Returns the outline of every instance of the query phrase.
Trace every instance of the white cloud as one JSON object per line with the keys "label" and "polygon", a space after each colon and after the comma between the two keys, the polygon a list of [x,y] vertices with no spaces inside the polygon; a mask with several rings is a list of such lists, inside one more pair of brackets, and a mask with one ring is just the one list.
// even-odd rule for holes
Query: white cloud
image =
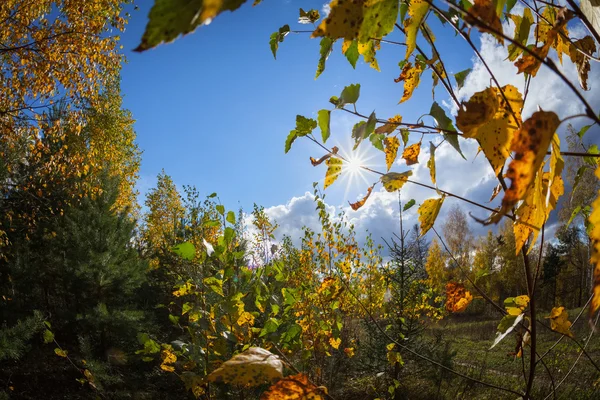
{"label": "white cloud", "polygon": [[321,12],[322,16],[322,18],[326,18],[329,14],[331,10],[330,4],[328,3],[324,3],[326,4],[323,4]]}

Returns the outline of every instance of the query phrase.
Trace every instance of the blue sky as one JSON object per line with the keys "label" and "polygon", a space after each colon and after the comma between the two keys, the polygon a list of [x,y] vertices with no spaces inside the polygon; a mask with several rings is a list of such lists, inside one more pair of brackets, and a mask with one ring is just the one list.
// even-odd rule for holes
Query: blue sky
{"label": "blue sky", "polygon": [[[139,54],[132,51],[138,45],[146,24],[151,2],[145,2],[134,12],[121,41],[128,61],[122,72],[123,103],[134,115],[139,146],[144,152],[138,189],[143,193],[155,185],[156,176],[163,167],[178,185],[196,185],[202,194],[217,192],[227,208],[251,210],[253,203],[263,205],[280,224],[282,232],[298,236],[301,225],[316,226],[313,202],[307,192],[312,192],[312,182],[324,180],[325,166],[311,167],[308,156],[320,157],[324,152],[308,140],[298,139],[287,156],[283,150],[286,136],[295,125],[296,113],[315,118],[318,110],[331,107],[327,99],[339,94],[345,85],[361,83],[361,95],[357,106],[360,113],[367,114],[374,110],[381,119],[401,114],[406,122],[411,122],[429,111],[432,101],[430,72],[426,71],[419,86],[409,101],[398,105],[404,87],[392,81],[401,73],[397,62],[404,58],[405,47],[383,44],[378,56],[381,72],[377,72],[360,60],[355,71],[341,53],[341,43],[337,43],[322,75],[316,81],[314,77],[319,55],[319,40],[309,38],[308,34],[288,35],[279,48],[277,60],[273,59],[268,43],[270,34],[286,23],[293,29],[311,29],[310,25],[297,24],[298,7],[322,9],[325,1],[268,0],[253,8],[250,0],[238,10],[221,14],[209,25],[173,42]],[[468,160],[462,160],[447,143],[436,151],[439,187],[485,204],[496,182],[483,156],[476,157],[477,143],[461,141]],[[363,209],[352,213],[346,200],[355,201],[377,177],[367,176],[367,182],[349,186],[339,181],[327,190],[327,202],[336,212],[343,206],[362,235],[369,229],[376,237],[389,236],[397,227],[397,195],[377,190]],[[437,38],[436,43],[449,72],[455,73],[473,66],[473,71],[458,94],[461,101],[490,85],[490,76],[465,42],[456,37],[452,29],[431,18],[429,22]],[[541,105],[546,110],[556,111],[560,117],[583,111],[577,101],[551,71],[542,67],[531,88],[523,116],[527,117]],[[487,35],[473,33],[474,41],[502,85],[513,84],[523,92],[523,78],[506,58],[506,50]],[[350,149],[350,129],[357,120],[338,110],[332,118],[332,137],[328,143]],[[415,180],[429,183],[428,137],[424,139],[419,164],[412,166]],[[414,197],[418,203],[437,194],[433,191],[406,184],[402,191],[404,201]],[[383,153],[371,148],[365,154],[375,156],[369,163],[379,170],[385,170]],[[448,96],[441,85],[435,90],[438,103],[450,106]],[[596,63],[592,63],[589,81],[593,86],[600,78]],[[565,74],[576,81],[575,67],[567,60],[564,64]],[[598,90],[586,93],[591,104],[598,109]],[[415,206],[406,216],[409,224],[417,222]],[[442,209],[441,218],[455,201],[449,198]],[[386,39],[404,41],[403,34],[396,32]],[[488,216],[480,210],[464,207],[483,219]],[[401,159],[391,170],[407,170]],[[505,22],[504,31],[512,34],[513,27]],[[472,224],[479,234],[488,229]],[[598,134],[593,127],[586,135]],[[587,121],[574,121],[578,127]],[[365,142],[361,147],[370,148]]]}

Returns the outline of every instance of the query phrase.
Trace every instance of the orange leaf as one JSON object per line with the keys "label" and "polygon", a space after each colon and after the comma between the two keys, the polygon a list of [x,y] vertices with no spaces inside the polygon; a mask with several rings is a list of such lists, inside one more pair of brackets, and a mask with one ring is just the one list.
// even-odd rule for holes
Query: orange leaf
{"label": "orange leaf", "polygon": [[323,400],[326,398],[322,395],[327,393],[327,390],[323,387],[318,387],[311,383],[305,374],[300,373],[298,374],[286,377],[280,380],[261,395],[260,400],[281,400],[285,399],[294,400]]}
{"label": "orange leaf", "polygon": [[352,209],[355,211],[359,209],[364,205],[371,194],[372,191],[374,186],[372,186],[367,189],[367,193],[361,200],[354,203],[349,203]]}
{"label": "orange leaf", "polygon": [[408,165],[412,165],[416,163],[418,163],[418,157],[420,152],[421,142],[419,142],[407,147],[406,147],[403,153],[402,158],[406,160],[406,164]]}

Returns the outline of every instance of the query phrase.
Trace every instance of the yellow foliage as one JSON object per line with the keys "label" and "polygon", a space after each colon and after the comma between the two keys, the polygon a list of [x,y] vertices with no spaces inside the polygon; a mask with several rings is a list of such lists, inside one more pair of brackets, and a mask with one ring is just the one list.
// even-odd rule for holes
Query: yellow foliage
{"label": "yellow foliage", "polygon": [[326,173],[324,184],[324,190],[333,183],[338,177],[341,171],[342,165],[342,160],[335,157],[331,157],[325,162],[328,167]]}
{"label": "yellow foliage", "polygon": [[411,98],[414,91],[419,84],[421,75],[423,71],[423,67],[422,63],[418,62],[415,63],[414,68],[411,62],[407,62],[404,66],[400,75],[397,79],[393,80],[397,83],[400,82],[404,82],[404,88],[403,95],[399,103],[403,103]]}
{"label": "yellow foliage", "polygon": [[568,319],[568,314],[564,307],[553,307],[552,311],[548,317],[550,320],[551,325],[551,329],[555,331],[568,336],[573,337],[573,334],[570,328],[572,324]]}
{"label": "yellow foliage", "polygon": [[424,201],[421,205],[418,210],[420,226],[420,232],[422,236],[426,234],[433,226],[441,208],[445,198],[444,196],[437,199],[428,199]]}
{"label": "yellow foliage", "polygon": [[261,395],[260,400],[324,400],[326,397],[322,395],[327,393],[326,388],[316,386],[310,382],[305,374],[300,373],[295,375],[286,377],[280,380]]}
{"label": "yellow foliage", "polygon": [[386,162],[387,171],[389,171],[393,164],[397,156],[397,152],[400,144],[400,140],[395,136],[390,136],[392,137],[387,137],[383,139]]}
{"label": "yellow foliage", "polygon": [[416,48],[417,35],[420,27],[430,7],[429,3],[425,0],[413,0],[409,2],[408,13],[408,18],[404,21],[404,25],[407,49],[406,50],[405,59],[408,59]]}
{"label": "yellow foliage", "polygon": [[384,175],[380,178],[383,185],[387,192],[393,192],[401,189],[403,185],[407,182],[408,178],[412,175],[412,171],[409,170],[402,173],[390,172]]}
{"label": "yellow foliage", "polygon": [[402,158],[406,160],[406,164],[409,166],[418,163],[418,157],[420,153],[421,143],[421,141],[410,146],[406,147],[403,153]]}

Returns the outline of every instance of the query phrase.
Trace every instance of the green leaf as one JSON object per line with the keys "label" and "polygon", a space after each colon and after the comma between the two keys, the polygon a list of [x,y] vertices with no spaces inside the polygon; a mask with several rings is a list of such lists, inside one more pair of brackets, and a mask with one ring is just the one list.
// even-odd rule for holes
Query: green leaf
{"label": "green leaf", "polygon": [[224,293],[222,288],[223,282],[219,279],[215,277],[208,277],[203,280],[203,283],[213,291],[223,297],[224,297]]}
{"label": "green leaf", "polygon": [[323,109],[318,112],[318,119],[317,117],[319,127],[321,131],[323,143],[327,143],[326,142],[330,135],[330,114],[331,114],[330,110]]}
{"label": "green leaf", "polygon": [[216,205],[216,209],[220,215],[224,215],[225,209],[226,208],[222,205]]}
{"label": "green leaf", "polygon": [[169,318],[170,322],[174,325],[178,325],[179,323],[179,316],[171,315],[170,313]]}
{"label": "green leaf", "polygon": [[149,20],[144,33],[140,45],[134,51],[141,52],[147,50],[165,42],[170,42],[176,39],[178,36],[187,34],[194,31],[197,27],[214,18],[222,12],[228,10],[233,11],[239,8],[246,0],[222,0],[217,2],[200,0],[191,1],[187,0],[155,0],[152,8],[149,14]]}
{"label": "green leaf", "polygon": [[369,117],[366,123],[363,121],[361,121],[354,126],[352,132],[352,137],[355,141],[354,149],[356,149],[362,140],[370,136],[373,132],[375,128],[377,120],[374,110]]}
{"label": "green leaf", "polygon": [[[510,17],[515,24],[514,41],[526,47],[529,36],[530,29],[534,21],[533,16],[530,9],[526,7],[524,10],[522,15],[510,15]],[[508,47],[508,59],[512,61],[516,60],[519,55],[523,52],[522,48],[518,47],[516,44],[512,43]]]}
{"label": "green leaf", "polygon": [[285,25],[280,28],[279,29],[278,31],[271,34],[269,44],[274,57],[276,60],[276,54],[278,49],[279,43],[283,42],[286,35],[289,33],[290,29],[289,25]]}
{"label": "green leaf", "polygon": [[360,54],[359,53],[358,44],[357,40],[353,40],[348,48],[344,54],[347,59],[354,69],[356,68],[356,64]]}
{"label": "green leaf", "polygon": [[322,37],[320,44],[320,56],[315,77],[316,80],[325,69],[325,64],[327,59],[332,51],[334,41],[328,37]]}
{"label": "green leaf", "polygon": [[577,206],[573,211],[568,221],[566,226],[569,227],[572,222],[577,216],[580,212],[582,208],[580,207],[582,206]]}
{"label": "green leaf", "polygon": [[490,348],[491,349],[493,348],[505,337],[520,323],[524,316],[524,314],[519,314],[518,316],[512,315],[505,315],[498,326],[497,329],[496,337],[493,344]]}
{"label": "green leaf", "polygon": [[259,336],[260,337],[262,337],[270,333],[276,332],[279,326],[279,322],[277,319],[273,318],[269,318],[265,323],[265,324]]}
{"label": "green leaf", "polygon": [[235,231],[230,227],[226,227],[224,231],[224,237],[225,243],[229,244],[232,243],[233,239],[235,235]]}
{"label": "green leaf", "polygon": [[370,6],[363,8],[364,12],[363,17],[363,22],[360,28],[358,38],[361,43],[366,42],[373,38],[379,39],[385,36],[393,30],[398,14],[398,10],[399,2],[396,0],[381,0],[376,2],[371,2]]}
{"label": "green leaf", "polygon": [[217,196],[217,194],[218,193],[214,192],[212,193],[207,197],[209,198],[213,198]]}
{"label": "green leaf", "polygon": [[313,119],[309,118],[299,115],[296,115],[296,127],[295,129],[298,136],[305,136],[311,133],[317,126],[317,122]]}
{"label": "green leaf", "polygon": [[381,134],[373,133],[369,138],[373,146],[379,150],[385,152],[383,141],[385,137],[385,134]]}
{"label": "green leaf", "polygon": [[43,334],[44,343],[46,344],[50,343],[54,341],[54,335],[50,330],[46,329]]}
{"label": "green leaf", "polygon": [[506,13],[510,13],[510,12],[515,5],[517,1],[518,0],[507,0],[506,3]]}
{"label": "green leaf", "polygon": [[185,242],[172,247],[171,251],[186,260],[193,260],[195,256],[196,252],[195,247],[191,242]]}
{"label": "green leaf", "polygon": [[587,131],[592,125],[585,125],[587,126],[583,126],[578,133],[579,138],[583,138],[583,137]]}
{"label": "green leaf", "polygon": [[336,104],[337,108],[343,108],[347,104],[352,104],[356,103],[359,97],[360,93],[360,84],[351,84],[353,85],[346,86],[343,90]]}
{"label": "green leaf", "polygon": [[416,203],[414,199],[410,199],[405,205],[404,204],[403,211],[406,211],[415,205],[415,203]]}
{"label": "green leaf", "polygon": [[400,130],[403,142],[403,146],[406,147],[406,145],[408,142],[410,133],[408,129],[404,128]]}
{"label": "green leaf", "polygon": [[[439,106],[437,102],[434,102],[431,107],[430,111],[430,115],[436,120],[437,127],[446,131],[456,132],[451,120],[447,116],[444,110]],[[449,133],[442,132],[443,136],[447,142],[451,144],[459,153],[464,159],[466,159],[460,148],[460,145],[458,139],[458,135]]]}
{"label": "green leaf", "polygon": [[[583,157],[584,161],[588,164],[594,167],[598,164],[598,162],[600,159],[600,157],[593,157],[585,156],[587,157]],[[594,145],[589,146],[587,150],[587,153],[592,154],[600,154],[600,150],[596,144],[592,144]]]}
{"label": "green leaf", "polygon": [[457,84],[459,90],[463,87],[466,77],[471,73],[472,70],[473,69],[469,68],[454,74]]}
{"label": "green leaf", "polygon": [[573,194],[578,186],[582,178],[588,167],[585,165],[583,165],[577,170],[573,186],[571,192]]}
{"label": "green leaf", "polygon": [[287,136],[285,144],[285,153],[289,152],[294,141],[299,137],[296,130],[292,130],[288,136]]}
{"label": "green leaf", "polygon": [[236,220],[235,213],[233,211],[229,211],[227,214],[226,221],[233,225],[233,223],[234,225]]}
{"label": "green leaf", "polygon": [[193,309],[193,305],[191,303],[187,302],[182,305],[182,315],[184,315],[189,312],[189,311]]}

